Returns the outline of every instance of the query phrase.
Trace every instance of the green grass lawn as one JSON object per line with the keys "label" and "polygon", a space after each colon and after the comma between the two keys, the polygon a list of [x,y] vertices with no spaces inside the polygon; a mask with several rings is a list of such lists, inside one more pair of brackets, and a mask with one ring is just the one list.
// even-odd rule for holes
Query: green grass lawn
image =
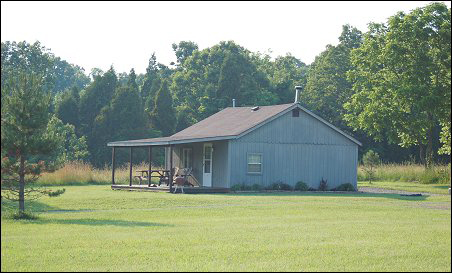
{"label": "green grass lawn", "polygon": [[449,184],[425,184],[413,182],[386,181],[375,181],[371,183],[367,181],[358,181],[358,187],[368,187],[381,188],[395,190],[400,190],[412,192],[437,193],[435,194],[448,194],[448,190],[450,186]]}
{"label": "green grass lawn", "polygon": [[[450,196],[402,197],[398,195],[366,194],[263,193],[257,194],[189,195],[161,193],[113,191],[107,186],[70,186],[62,196],[57,198],[43,198],[36,202],[26,204],[34,211],[39,211],[39,220],[25,221],[1,220],[1,271],[8,271],[363,271],[451,271],[451,223]],[[2,201],[2,216],[11,204]]]}

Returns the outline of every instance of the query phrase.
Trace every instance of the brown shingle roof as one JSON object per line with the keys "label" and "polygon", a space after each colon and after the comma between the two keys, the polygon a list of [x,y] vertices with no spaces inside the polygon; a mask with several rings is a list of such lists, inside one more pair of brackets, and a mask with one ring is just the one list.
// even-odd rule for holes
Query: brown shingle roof
{"label": "brown shingle roof", "polygon": [[135,140],[112,142],[107,145],[110,146],[116,146],[122,144],[129,144],[136,145],[140,143],[148,145],[152,144],[157,145],[161,145],[168,144],[172,141],[179,141],[196,139],[223,138],[225,139],[235,137],[282,112],[295,104],[281,104],[283,105],[264,106],[260,106],[257,111],[252,111],[252,107],[228,107],[205,119],[171,136],[167,137]]}
{"label": "brown shingle roof", "polygon": [[200,138],[224,136],[236,136],[255,126],[281,112],[292,106],[294,104],[282,104],[284,105],[264,106],[260,106],[258,110],[252,111],[252,107],[229,107],[175,134],[171,137],[176,139],[183,138]]}

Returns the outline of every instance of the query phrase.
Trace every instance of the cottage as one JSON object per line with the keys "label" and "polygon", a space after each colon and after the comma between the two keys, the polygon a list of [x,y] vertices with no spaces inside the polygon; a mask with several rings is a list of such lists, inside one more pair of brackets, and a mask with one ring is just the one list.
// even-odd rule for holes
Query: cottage
{"label": "cottage", "polygon": [[[236,184],[257,184],[264,186],[277,182],[283,182],[293,186],[299,181],[303,181],[311,187],[317,188],[322,178],[327,180],[330,189],[344,183],[351,183],[356,189],[357,181],[358,147],[361,143],[297,103],[255,107],[229,107],[169,137],[113,142],[107,144],[113,148],[113,167],[114,165],[114,149],[120,147],[129,147],[132,156],[132,147],[148,147],[150,163],[152,147],[166,146],[166,170],[156,172],[162,177],[167,176],[170,182],[174,175],[174,167],[183,168],[190,168],[192,177],[201,188],[227,189]],[[130,165],[130,186],[132,186],[132,165]],[[172,190],[172,183],[169,183],[169,190]],[[149,173],[157,173],[149,168]],[[114,184],[114,167],[112,178]]]}

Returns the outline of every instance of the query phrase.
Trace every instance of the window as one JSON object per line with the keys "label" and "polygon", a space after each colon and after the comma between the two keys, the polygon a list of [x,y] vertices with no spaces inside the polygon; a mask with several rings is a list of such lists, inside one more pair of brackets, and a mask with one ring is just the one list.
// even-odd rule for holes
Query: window
{"label": "window", "polygon": [[295,117],[299,117],[299,109],[297,108],[295,109],[293,109],[292,112],[292,116]]}
{"label": "window", "polygon": [[248,157],[247,160],[248,168],[247,166],[248,173],[253,173],[258,174],[262,173],[262,154],[256,153],[249,153],[247,157]]}
{"label": "window", "polygon": [[182,151],[182,168],[191,168],[192,166],[192,148],[183,148]]}
{"label": "window", "polygon": [[204,149],[204,174],[209,174],[211,173],[212,163],[212,155],[213,149],[211,145],[205,144]]}

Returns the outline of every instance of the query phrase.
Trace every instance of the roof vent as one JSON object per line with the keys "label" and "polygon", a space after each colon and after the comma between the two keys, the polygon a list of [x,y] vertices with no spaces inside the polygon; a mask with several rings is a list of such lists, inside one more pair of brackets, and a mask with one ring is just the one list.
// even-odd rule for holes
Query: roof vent
{"label": "roof vent", "polygon": [[252,107],[251,109],[253,112],[259,110],[260,107],[258,106],[254,106],[256,107]]}

